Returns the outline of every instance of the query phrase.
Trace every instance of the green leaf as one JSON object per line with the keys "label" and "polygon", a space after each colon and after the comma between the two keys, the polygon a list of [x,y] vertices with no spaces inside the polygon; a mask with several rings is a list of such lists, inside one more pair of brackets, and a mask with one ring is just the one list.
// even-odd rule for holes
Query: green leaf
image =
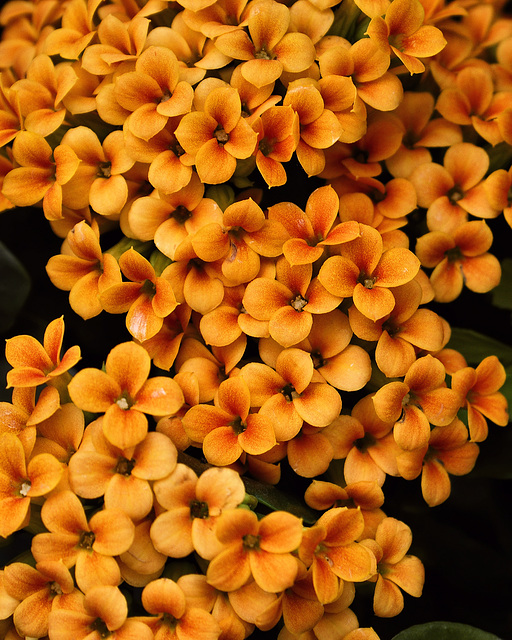
{"label": "green leaf", "polygon": [[492,300],[495,307],[512,310],[512,258],[505,258],[501,263],[502,271],[502,275],[500,283],[492,292]]}
{"label": "green leaf", "polygon": [[19,260],[14,256],[4,244],[0,240],[0,333],[8,330],[13,324],[19,312],[23,306],[29,293],[30,287],[30,277]]}
{"label": "green leaf", "polygon": [[496,355],[505,367],[512,365],[512,347],[495,339],[470,329],[458,328],[454,327],[447,347],[459,351],[466,359],[470,365],[478,364],[486,357],[492,355]]}
{"label": "green leaf", "polygon": [[401,632],[392,639],[394,640],[501,640],[497,636],[468,625],[460,623],[448,622],[432,622],[413,626]]}

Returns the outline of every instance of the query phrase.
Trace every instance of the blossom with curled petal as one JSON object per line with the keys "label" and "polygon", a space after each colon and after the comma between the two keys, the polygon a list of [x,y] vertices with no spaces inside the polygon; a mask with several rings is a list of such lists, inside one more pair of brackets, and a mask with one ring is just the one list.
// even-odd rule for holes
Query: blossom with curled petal
{"label": "blossom with curled petal", "polygon": [[297,575],[299,566],[298,561],[292,554],[300,545],[302,537],[302,520],[286,511],[275,511],[259,519],[253,511],[240,508],[223,512],[217,521],[216,535],[225,546],[223,550],[211,560],[206,573],[207,582],[220,590],[231,592],[245,585],[251,578],[265,591],[277,593],[292,585]]}
{"label": "blossom with curled petal", "polygon": [[75,577],[78,588],[85,592],[99,584],[117,586],[121,581],[120,570],[114,557],[128,550],[134,540],[134,525],[130,518],[120,509],[105,509],[98,511],[88,520],[80,499],[71,491],[67,490],[53,494],[44,502],[41,512],[41,518],[48,532],[37,534],[32,540],[31,551],[37,562],[57,560],[62,560],[67,568],[75,567]]}
{"label": "blossom with curled petal", "polygon": [[321,267],[318,276],[319,281],[330,293],[341,298],[352,296],[353,302],[357,309],[368,318],[375,321],[390,313],[395,305],[395,299],[390,289],[404,284],[412,280],[419,271],[420,261],[411,251],[403,247],[384,248],[382,236],[375,228],[360,223],[360,236],[354,240],[344,243],[339,250],[340,254],[328,258]]}
{"label": "blossom with curled petal", "polygon": [[93,368],[87,368],[80,371],[74,376],[68,387],[71,398],[76,405],[86,411],[105,414],[103,422],[103,432],[111,444],[122,449],[134,446],[143,441],[149,428],[146,413],[156,416],[164,416],[176,413],[183,404],[183,394],[179,386],[172,378],[163,376],[148,378],[151,366],[151,360],[146,350],[132,341],[116,345],[107,356],[104,371]]}
{"label": "blossom with curled petal", "polygon": [[59,386],[61,378],[69,377],[69,370],[77,364],[81,357],[80,346],[70,347],[61,358],[64,330],[64,319],[60,317],[49,323],[44,333],[43,344],[31,336],[26,335],[16,336],[6,341],[5,357],[12,368],[7,374],[7,381],[8,387],[33,387],[44,383]]}

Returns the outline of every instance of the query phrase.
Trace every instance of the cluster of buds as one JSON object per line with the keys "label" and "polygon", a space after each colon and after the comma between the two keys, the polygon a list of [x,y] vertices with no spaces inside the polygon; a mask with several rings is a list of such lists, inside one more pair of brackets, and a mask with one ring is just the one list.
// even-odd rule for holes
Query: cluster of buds
{"label": "cluster of buds", "polygon": [[[179,0],[39,0],[7,3],[0,14],[0,209],[39,205],[63,247],[45,267],[52,285],[69,293],[69,307],[85,321],[102,313],[125,315],[127,334],[96,367],[80,367],[81,347],[64,348],[64,319],[53,319],[41,340],[21,334],[6,341],[12,402],[0,402],[0,536],[7,538],[24,528],[32,532],[30,558],[8,564],[0,574],[0,623],[4,638],[241,640],[256,630],[278,632],[280,640],[379,640],[373,628],[361,625],[351,608],[358,583],[374,583],[373,610],[378,617],[396,616],[404,607],[403,592],[419,598],[425,581],[422,561],[410,553],[412,530],[383,510],[385,477],[420,478],[425,503],[434,507],[450,497],[450,476],[471,472],[489,424],[508,425],[504,367],[493,354],[470,367],[463,354],[449,347],[451,325],[427,305],[455,301],[465,287],[480,294],[494,290],[501,278],[500,261],[491,253],[493,220],[502,216],[512,227],[512,171],[502,168],[512,157],[512,19],[502,15],[502,2],[403,0]],[[257,486],[279,496],[284,471],[310,481],[298,507],[271,499],[259,505]]]}

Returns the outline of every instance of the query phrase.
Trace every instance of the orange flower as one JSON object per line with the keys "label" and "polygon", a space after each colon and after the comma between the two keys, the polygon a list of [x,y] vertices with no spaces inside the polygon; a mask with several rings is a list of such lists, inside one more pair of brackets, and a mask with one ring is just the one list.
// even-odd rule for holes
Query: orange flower
{"label": "orange flower", "polygon": [[374,541],[368,539],[364,542],[375,554],[377,561],[377,576],[373,603],[375,615],[382,617],[391,617],[397,615],[402,611],[404,604],[403,596],[400,589],[415,597],[420,597],[422,593],[425,574],[423,565],[419,558],[407,554],[412,541],[412,533],[408,526],[394,518],[387,517],[378,525]]}
{"label": "orange flower", "polygon": [[489,156],[483,148],[466,142],[461,142],[451,146],[445,153],[442,165],[428,162],[420,165],[408,177],[415,187],[418,195],[418,205],[427,209],[427,224],[430,231],[442,231],[448,234],[467,221],[468,213],[481,218],[495,218],[499,212],[492,208],[487,199],[483,179],[489,167]]}
{"label": "orange flower", "polygon": [[169,640],[195,640],[199,638],[203,640],[216,640],[219,636],[221,629],[220,625],[210,613],[197,605],[193,598],[188,598],[179,584],[168,578],[159,578],[146,585],[142,592],[142,604],[145,610],[153,616],[137,618],[147,625],[154,637]]}
{"label": "orange flower", "polygon": [[67,350],[61,359],[60,354],[63,342],[64,326],[64,321],[62,317],[52,321],[47,327],[44,334],[43,345],[30,335],[17,336],[6,341],[5,358],[13,369],[7,373],[7,379],[8,387],[34,387],[45,383],[59,387],[60,382],[69,376],[68,371],[77,364],[80,359],[80,349],[77,345]]}
{"label": "orange flower", "polygon": [[56,487],[60,480],[63,473],[63,466],[54,456],[48,453],[42,453],[29,459],[34,442],[26,450],[18,437],[13,433],[2,433],[0,439],[0,536],[6,538],[26,524],[30,515],[30,505],[32,498],[46,495]]}
{"label": "orange flower", "polygon": [[27,131],[21,131],[14,141],[12,149],[13,156],[17,166],[4,177],[2,194],[16,206],[32,206],[42,200],[43,210],[47,219],[54,220],[62,218],[62,186],[70,180],[79,166],[80,160],[72,149],[67,145],[63,144],[56,146],[54,150],[42,135]]}
{"label": "orange flower", "polygon": [[112,640],[151,640],[153,636],[152,631],[140,620],[128,618],[128,606],[125,596],[116,586],[108,585],[94,585],[86,594],[79,606],[64,608],[52,611],[49,617],[49,636],[56,640],[65,640],[71,636],[77,640],[106,637]]}
{"label": "orange flower", "polygon": [[363,517],[359,509],[349,509],[345,507],[335,507],[325,512],[319,519],[314,526],[304,531],[301,545],[299,549],[299,557],[312,571],[314,589],[318,599],[324,605],[337,599],[345,581],[350,582],[363,582],[376,573],[376,564],[375,557],[372,551],[355,541],[361,536],[364,529],[364,522]]}
{"label": "orange flower", "polygon": [[272,106],[253,122],[253,128],[257,132],[256,165],[261,175],[269,187],[281,186],[285,184],[287,179],[286,172],[282,164],[289,161],[297,147],[300,135],[298,118],[296,112],[289,106]]}
{"label": "orange flower", "polygon": [[48,620],[50,613],[53,609],[71,607],[80,600],[79,593],[74,584],[73,578],[68,568],[59,560],[37,563],[35,568],[22,562],[15,562],[5,567],[4,576],[4,587],[8,594],[20,601],[14,612],[14,623],[18,632],[23,636],[27,636],[40,638],[48,634]]}
{"label": "orange flower", "polygon": [[12,398],[12,403],[0,402],[0,433],[8,432],[16,434],[24,444],[30,442],[33,436],[28,433],[37,425],[49,418],[60,408],[59,392],[55,388],[50,386],[43,389],[36,399],[36,387],[17,387],[13,389]]}
{"label": "orange flower", "polygon": [[314,314],[328,313],[338,306],[342,298],[328,291],[317,278],[312,278],[313,268],[311,264],[290,266],[285,257],[280,257],[276,264],[276,279],[265,277],[256,278],[247,284],[243,300],[243,305],[247,313],[257,320],[268,322],[270,336],[283,347],[290,347],[307,338],[312,326]]}
{"label": "orange flower", "polygon": [[339,392],[326,382],[313,382],[314,370],[312,358],[307,352],[296,348],[282,350],[277,357],[274,369],[262,363],[254,362],[245,365],[239,372],[249,387],[252,406],[260,407],[259,415],[268,417],[273,423],[276,438],[278,442],[288,441],[298,434],[304,421],[315,427],[325,427],[331,424],[341,411],[341,398]]}
{"label": "orange flower", "polygon": [[150,482],[164,478],[174,470],[177,460],[177,451],[171,440],[163,433],[149,432],[144,439],[134,447],[120,449],[108,443],[103,433],[103,417],[89,424],[85,433],[85,441],[69,461],[69,479],[71,488],[78,496],[88,499],[104,496],[105,508],[117,508],[123,510],[133,521],[139,521],[149,513],[153,506],[153,493]]}
{"label": "orange flower", "polygon": [[401,448],[407,451],[424,447],[428,443],[430,435],[430,424],[443,427],[453,421],[461,404],[460,395],[455,391],[446,387],[445,380],[445,369],[442,363],[430,354],[416,360],[411,366],[406,374],[403,382],[397,381],[388,383],[379,389],[373,397],[376,413],[383,421],[394,421],[394,436],[397,443]]}
{"label": "orange flower", "polygon": [[32,539],[32,553],[37,562],[57,560],[61,560],[67,568],[75,567],[75,577],[78,588],[85,592],[99,585],[118,585],[121,581],[120,570],[114,557],[126,551],[131,546],[134,536],[134,524],[124,512],[118,509],[106,509],[96,512],[88,521],[82,504],[77,496],[71,491],[61,491],[47,498],[41,510],[41,518],[49,532],[38,534]]}
{"label": "orange flower", "polygon": [[220,383],[215,399],[215,406],[200,404],[191,407],[183,418],[182,423],[187,434],[193,441],[202,443],[203,452],[209,463],[221,466],[227,466],[237,461],[244,452],[257,456],[268,451],[277,443],[271,416],[259,413],[250,413],[251,399],[249,388],[243,377],[235,376]]}
{"label": "orange flower", "polygon": [[214,222],[204,225],[191,236],[191,244],[197,256],[206,262],[218,262],[225,278],[235,286],[252,280],[259,274],[261,266],[260,256],[273,258],[281,255],[283,243],[287,240],[288,234],[281,223],[273,219],[267,219],[259,205],[250,198],[237,201],[227,207],[223,213],[222,223]]}
{"label": "orange flower", "polygon": [[230,87],[220,87],[213,90],[205,100],[204,110],[187,113],[180,122],[175,132],[176,137],[187,155],[180,158],[186,164],[195,164],[197,173],[203,182],[213,184],[227,182],[232,176],[236,168],[237,159],[244,159],[252,155],[256,144],[257,136],[247,121],[242,116],[240,98],[237,89]]}
{"label": "orange flower", "polygon": [[496,287],[501,278],[501,266],[499,260],[493,255],[488,252],[493,240],[492,232],[484,220],[474,221],[462,223],[458,228],[450,232],[432,231],[418,238],[416,245],[416,253],[423,266],[434,269],[430,276],[430,280],[434,289],[436,300],[440,302],[449,302],[455,300],[460,294],[464,285],[473,292],[484,293]]}
{"label": "orange flower", "polygon": [[103,432],[111,444],[121,449],[132,447],[143,441],[147,433],[148,423],[145,413],[160,416],[169,415],[178,411],[183,402],[183,394],[178,384],[169,377],[158,377],[148,378],[151,365],[150,357],[144,348],[132,342],[116,345],[106,358],[105,371],[92,368],[83,369],[74,376],[68,387],[71,398],[76,405],[86,411],[96,413],[105,412],[103,424]]}
{"label": "orange flower", "polygon": [[487,418],[497,425],[506,426],[509,420],[507,401],[505,397],[499,390],[504,384],[506,379],[506,373],[505,369],[496,356],[489,356],[482,360],[476,368],[466,367],[459,369],[452,374],[451,388],[459,393],[462,399],[462,406],[467,409],[470,438],[472,442],[480,442],[486,439],[488,432]]}
{"label": "orange flower", "polygon": [[367,34],[382,48],[394,53],[402,62],[411,74],[421,73],[426,69],[420,58],[429,58],[440,52],[447,43],[441,30],[431,25],[424,25],[425,15],[423,7],[419,0],[393,0],[387,9],[384,18],[377,16],[372,18],[368,27]]}
{"label": "orange flower", "polygon": [[391,290],[395,300],[395,305],[391,313],[376,321],[372,321],[362,314],[354,305],[348,309],[350,325],[355,334],[360,338],[367,341],[377,341],[375,353],[375,361],[380,370],[389,378],[405,375],[407,371],[416,359],[417,353],[421,351],[438,352],[444,345],[445,339],[443,321],[437,314],[429,309],[419,309],[422,297],[421,285],[414,280]]}
{"label": "orange flower", "polygon": [[238,507],[245,498],[245,487],[238,473],[231,469],[214,467],[206,470],[198,477],[191,468],[179,463],[174,471],[164,479],[158,480],[154,483],[154,490],[160,509],[151,526],[150,535],[156,549],[172,558],[182,558],[195,551],[202,557],[209,560],[224,548],[215,535],[217,520],[223,512]]}
{"label": "orange flower", "polygon": [[314,190],[308,198],[304,212],[292,202],[282,202],[269,207],[268,214],[269,220],[279,221],[285,228],[291,237],[283,244],[283,254],[292,267],[296,265],[314,263],[322,257],[327,246],[336,246],[359,237],[359,225],[354,221],[335,224],[339,209],[339,199],[333,188],[328,185]]}
{"label": "orange flower", "polygon": [[132,247],[123,253],[119,259],[119,265],[123,274],[132,282],[122,282],[114,284],[102,291],[99,298],[102,306],[109,313],[126,313],[126,326],[133,337],[141,342],[154,336],[162,327],[164,318],[172,312],[178,304],[171,284],[166,276],[168,271],[164,270],[158,277],[151,263]]}
{"label": "orange flower", "polygon": [[456,418],[448,425],[433,428],[430,435],[428,446],[412,451],[401,454],[397,459],[400,475],[409,481],[421,475],[421,487],[423,498],[429,506],[436,506],[447,500],[451,491],[450,475],[460,476],[469,473],[474,467],[479,451],[478,444],[468,441],[468,429],[460,419]]}
{"label": "orange flower", "polygon": [[329,292],[341,298],[352,296],[354,305],[364,315],[375,322],[391,312],[395,304],[395,300],[390,288],[402,285],[413,279],[418,272],[420,265],[418,258],[406,248],[398,247],[384,250],[382,236],[375,228],[360,223],[360,237],[340,246],[340,256],[331,256],[321,267],[318,278]]}
{"label": "orange flower", "polygon": [[499,169],[493,172],[485,179],[484,186],[488,200],[492,208],[498,211],[502,211],[505,219],[511,228],[512,226],[512,203],[509,195],[512,185],[512,166],[508,171],[504,169]]}
{"label": "orange flower", "polygon": [[300,546],[302,535],[302,520],[285,511],[275,511],[259,519],[255,513],[246,509],[236,509],[224,512],[217,521],[216,535],[226,548],[211,560],[206,575],[208,583],[221,590],[230,592],[240,588],[252,578],[262,590],[272,593],[277,593],[293,584],[299,568],[298,559],[291,554]]}
{"label": "orange flower", "polygon": [[244,60],[241,71],[244,78],[256,86],[261,87],[277,80],[283,71],[296,73],[306,70],[315,60],[315,49],[311,40],[305,33],[290,32],[290,10],[286,6],[272,0],[258,0],[250,5],[245,21],[248,29],[248,34],[241,28],[219,35],[215,42],[216,47],[226,55],[237,60]]}
{"label": "orange flower", "polygon": [[122,279],[118,264],[114,256],[108,253],[102,253],[99,241],[99,229],[96,220],[89,225],[85,220],[74,226],[68,234],[66,239],[67,245],[73,255],[65,253],[50,258],[46,266],[46,270],[53,285],[62,290],[70,291],[69,299],[71,308],[85,320],[97,316],[103,309],[98,299],[99,294],[110,286],[119,283]]}

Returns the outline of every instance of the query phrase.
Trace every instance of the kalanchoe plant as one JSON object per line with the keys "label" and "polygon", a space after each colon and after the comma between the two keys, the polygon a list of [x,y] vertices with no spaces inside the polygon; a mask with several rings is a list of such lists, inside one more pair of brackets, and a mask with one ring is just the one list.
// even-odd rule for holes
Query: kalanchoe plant
{"label": "kalanchoe plant", "polygon": [[[497,342],[480,354],[442,317],[441,302],[456,305],[465,288],[480,295],[498,290],[501,307],[512,308],[503,293],[502,264],[492,252],[494,225],[512,226],[510,162],[512,158],[512,22],[500,0],[374,0],[180,0],[11,0],[0,12],[0,210],[31,206],[41,211],[62,248],[46,262],[46,282],[69,294],[69,313],[98,324],[111,313],[122,318],[116,343],[92,363],[85,343],[69,347],[64,317],[52,317],[42,336],[14,335],[6,342],[7,384],[12,401],[0,402],[0,534],[7,546],[23,531],[25,548],[0,570],[0,635],[6,639],[241,640],[259,632],[280,640],[378,640],[374,620],[400,615],[408,597],[421,597],[426,571],[412,547],[414,531],[386,501],[385,479],[418,480],[418,499],[433,508],[450,499],[451,477],[469,474],[491,429],[509,424],[506,373]],[[21,299],[5,320],[13,324]],[[19,274],[9,255],[9,274]]]}

